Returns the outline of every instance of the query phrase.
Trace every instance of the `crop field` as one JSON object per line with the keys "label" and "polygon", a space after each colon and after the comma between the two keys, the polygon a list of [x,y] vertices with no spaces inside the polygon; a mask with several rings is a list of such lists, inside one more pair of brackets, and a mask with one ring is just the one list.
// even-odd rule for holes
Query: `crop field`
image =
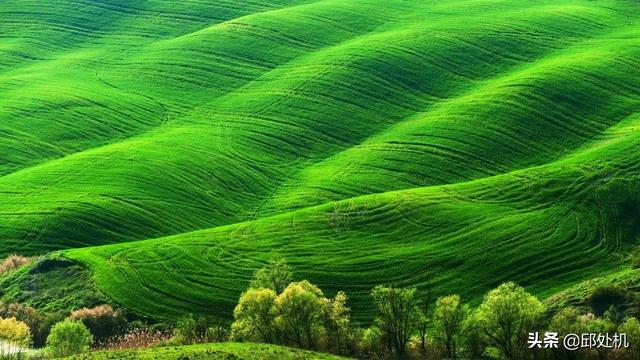
{"label": "crop field", "polygon": [[357,320],[371,321],[370,289],[380,283],[419,287],[432,281],[439,296],[455,292],[475,304],[486,291],[505,281],[514,280],[544,298],[595,278],[629,271],[623,259],[640,241],[640,3],[632,0],[352,0],[188,1],[148,0],[6,0],[0,6],[0,255],[42,255],[52,252],[83,264],[98,291],[116,304],[145,317],[172,321],[189,312],[227,320],[254,271],[272,259],[283,256],[293,267],[296,278],[311,280],[329,294],[345,290]]}

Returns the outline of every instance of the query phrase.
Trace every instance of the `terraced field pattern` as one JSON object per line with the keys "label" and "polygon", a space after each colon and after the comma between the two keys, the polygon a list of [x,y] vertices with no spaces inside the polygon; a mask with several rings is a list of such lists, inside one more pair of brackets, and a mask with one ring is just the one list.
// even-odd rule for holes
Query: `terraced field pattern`
{"label": "terraced field pattern", "polygon": [[92,283],[108,300],[142,316],[173,320],[189,312],[227,319],[254,271],[275,257],[283,257],[292,265],[296,278],[314,282],[330,295],[345,289],[356,317],[365,322],[373,315],[369,289],[378,284],[423,287],[432,281],[438,294],[459,293],[471,304],[499,283],[512,279],[543,298],[594,278],[630,272],[624,258],[640,241],[640,3],[634,0],[182,0],[8,0],[0,2],[0,256],[54,254],[76,261],[89,271]]}

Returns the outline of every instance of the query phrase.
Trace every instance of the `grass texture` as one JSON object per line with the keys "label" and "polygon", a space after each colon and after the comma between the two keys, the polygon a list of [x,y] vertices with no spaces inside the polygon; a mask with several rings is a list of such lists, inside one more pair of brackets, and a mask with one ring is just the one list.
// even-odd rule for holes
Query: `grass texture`
{"label": "grass texture", "polygon": [[188,312],[226,318],[253,271],[275,256],[283,256],[294,266],[297,277],[312,280],[330,293],[346,289],[358,318],[366,320],[372,308],[367,294],[375,284],[390,283],[423,287],[431,277],[439,294],[459,293],[472,302],[498,283],[513,279],[545,297],[591,278],[622,270],[619,256],[640,240],[640,8],[636,1],[608,0],[282,1],[45,1],[11,0],[0,3],[0,215],[0,253],[38,254],[55,250],[88,266],[100,291],[118,304],[146,316],[173,319]]}
{"label": "grass texture", "polygon": [[75,356],[68,358],[75,360],[95,360],[118,359],[162,360],[185,359],[203,359],[212,360],[217,359],[222,360],[226,359],[243,360],[302,360],[306,359],[321,360],[333,360],[346,359],[341,357],[301,350],[271,345],[260,344],[236,343],[223,343],[221,344],[212,344],[159,348],[154,348],[142,350],[109,351],[95,352]]}

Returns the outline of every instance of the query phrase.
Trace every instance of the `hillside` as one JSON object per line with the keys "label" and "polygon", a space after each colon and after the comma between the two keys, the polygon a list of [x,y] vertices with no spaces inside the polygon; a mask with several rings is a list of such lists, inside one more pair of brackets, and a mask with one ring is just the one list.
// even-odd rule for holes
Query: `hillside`
{"label": "hillside", "polygon": [[[458,292],[471,302],[498,283],[512,279],[545,297],[589,279],[625,269],[620,260],[640,239],[640,5],[633,1],[544,0],[400,1],[180,1],[47,1],[13,0],[0,3],[0,133],[0,253],[41,254],[54,250],[87,266],[98,290],[115,303],[148,317],[173,319],[187,312],[226,318],[253,271],[272,258],[283,255],[294,267],[297,277],[310,279],[329,292],[347,290],[357,317],[368,321],[370,287],[382,283],[420,286],[433,276],[438,293]],[[16,282],[8,280],[3,287],[13,294]]]}

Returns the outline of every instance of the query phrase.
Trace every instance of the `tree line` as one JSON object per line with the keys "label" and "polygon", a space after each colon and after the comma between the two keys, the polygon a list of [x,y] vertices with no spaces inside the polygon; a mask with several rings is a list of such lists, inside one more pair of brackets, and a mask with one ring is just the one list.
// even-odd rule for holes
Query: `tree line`
{"label": "tree line", "polygon": [[[473,309],[454,294],[433,299],[429,288],[420,297],[416,288],[402,288],[391,286],[377,286],[370,293],[376,312],[374,325],[364,328],[352,321],[346,292],[339,292],[332,298],[326,297],[322,290],[308,281],[293,281],[292,270],[284,260],[276,260],[256,272],[250,286],[240,297],[234,312],[234,321],[231,327],[231,340],[271,343],[365,359],[482,359],[499,358],[511,360],[540,359],[640,359],[640,324],[635,316],[629,316],[629,295],[622,289],[611,286],[597,287],[587,300],[591,311],[584,311],[571,307],[553,311],[523,288],[512,282],[504,283],[486,294],[481,304]],[[589,333],[610,334],[624,331],[630,344],[629,348],[611,349],[585,349],[570,351],[562,349],[563,335],[574,333]],[[529,335],[547,330],[559,333],[558,348],[530,348]]]}

